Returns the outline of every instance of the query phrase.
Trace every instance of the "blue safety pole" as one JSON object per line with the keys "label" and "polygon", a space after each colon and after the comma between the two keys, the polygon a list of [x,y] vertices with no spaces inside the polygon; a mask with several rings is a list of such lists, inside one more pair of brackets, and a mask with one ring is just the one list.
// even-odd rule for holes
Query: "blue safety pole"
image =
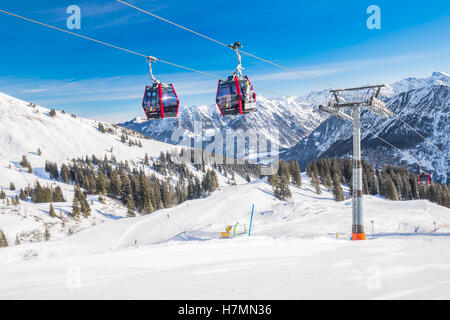
{"label": "blue safety pole", "polygon": [[249,230],[249,237],[251,233],[252,222],[254,210],[254,203],[252,206],[252,210],[250,223]]}
{"label": "blue safety pole", "polygon": [[375,221],[371,220],[372,228],[372,237],[374,237],[374,222]]}

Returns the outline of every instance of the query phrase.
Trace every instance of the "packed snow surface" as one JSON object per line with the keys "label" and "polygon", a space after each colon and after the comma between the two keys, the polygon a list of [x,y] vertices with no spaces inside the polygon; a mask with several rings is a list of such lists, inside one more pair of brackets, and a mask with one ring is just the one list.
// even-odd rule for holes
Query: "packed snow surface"
{"label": "packed snow surface", "polygon": [[[35,204],[30,201],[21,201],[19,206],[7,205],[4,201],[0,201],[0,229],[5,233],[9,243],[14,244],[16,236],[22,234],[21,238],[39,240],[47,227],[52,240],[65,237],[70,233],[107,221],[121,219],[127,215],[127,209],[120,202],[106,198],[103,204],[97,196],[89,196],[92,210],[91,218],[76,222],[69,218],[72,208],[74,186],[51,180],[45,169],[45,161],[56,162],[59,169],[63,163],[67,164],[74,158],[96,157],[101,159],[114,157],[118,162],[127,161],[132,168],[144,169],[148,174],[152,170],[143,167],[143,162],[146,153],[150,158],[159,157],[160,153],[177,149],[178,147],[157,141],[145,139],[141,135],[110,124],[77,117],[58,110],[52,118],[49,109],[28,103],[2,93],[0,94],[0,189],[4,191],[10,200],[19,194],[19,190],[34,185],[37,180],[42,186],[60,187],[66,200],[62,203],[53,203],[56,214],[60,219],[50,218],[49,213],[49,203]],[[141,142],[142,148],[121,142],[121,136],[126,131],[131,140]],[[23,156],[26,156],[32,167],[32,174],[20,165]],[[110,131],[103,133],[99,130],[100,124]],[[15,190],[9,190],[11,181],[15,186]]]}
{"label": "packed snow surface", "polygon": [[[120,298],[131,299],[225,299],[312,299],[316,298],[335,299],[404,299],[450,298],[450,210],[427,201],[389,201],[381,198],[368,196],[364,197],[366,241],[349,242],[351,223],[351,200],[336,203],[327,189],[320,195],[315,194],[307,178],[304,174],[302,188],[291,187],[293,195],[291,201],[283,202],[275,199],[270,186],[265,181],[259,180],[234,186],[222,186],[220,190],[203,199],[188,201],[177,207],[161,210],[147,216],[105,222],[79,232],[63,240],[26,244],[0,249],[0,298],[9,299],[83,298],[112,299]],[[236,225],[244,226],[236,237],[231,239],[219,239],[219,232],[224,231],[226,225]],[[247,235],[253,202],[255,206],[251,236]]]}
{"label": "packed snow surface", "polygon": [[[112,298],[139,299],[203,299],[207,298],[272,299],[354,298],[387,299],[450,299],[450,210],[427,201],[391,201],[378,197],[364,196],[364,223],[368,240],[356,242],[349,241],[351,226],[351,199],[336,203],[327,189],[317,196],[304,174],[302,188],[291,187],[292,197],[287,203],[275,199],[271,187],[262,179],[248,183],[237,176],[237,186],[226,185],[227,178],[218,174],[221,189],[204,198],[185,202],[177,207],[157,211],[150,215],[133,218],[126,218],[126,207],[110,198],[102,204],[97,197],[89,198],[93,216],[76,221],[69,217],[74,186],[51,180],[44,169],[46,159],[57,162],[59,166],[70,159],[94,154],[100,158],[113,156],[119,161],[128,161],[131,166],[142,169],[144,156],[157,157],[161,151],[172,150],[174,146],[136,136],[130,136],[143,144],[142,148],[121,142],[122,129],[104,123],[112,132],[101,134],[98,122],[73,117],[58,111],[52,118],[49,110],[0,94],[0,187],[11,200],[21,189],[36,182],[61,186],[67,202],[53,204],[59,218],[48,217],[49,204],[35,204],[22,200],[18,208],[0,203],[0,226],[11,246],[0,249],[0,299],[108,299]],[[40,236],[44,226],[50,230],[50,241],[14,243],[17,233],[27,232],[31,238]],[[219,233],[225,231],[225,226],[239,224],[236,238],[220,239]],[[24,154],[32,164],[33,172],[29,173],[18,164]],[[251,236],[248,236],[252,203],[255,207]],[[16,190],[9,190],[9,182],[15,182]]]}

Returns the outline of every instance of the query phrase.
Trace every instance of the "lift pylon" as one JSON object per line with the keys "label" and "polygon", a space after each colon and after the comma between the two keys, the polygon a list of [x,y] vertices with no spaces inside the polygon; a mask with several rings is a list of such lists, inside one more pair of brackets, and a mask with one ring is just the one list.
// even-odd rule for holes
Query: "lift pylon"
{"label": "lift pylon", "polygon": [[[327,106],[320,105],[319,110],[326,112],[343,120],[353,121],[353,175],[352,180],[353,184],[352,191],[352,240],[365,240],[365,235],[363,223],[363,202],[362,179],[361,150],[361,142],[360,133],[361,129],[360,120],[361,108],[365,108],[381,117],[387,118],[393,116],[393,113],[386,107],[384,102],[378,98],[381,88],[385,85],[375,85],[362,87],[330,90],[333,96]],[[349,93],[355,90],[355,94],[349,98],[345,99],[341,96],[345,93]],[[367,90],[365,97],[363,99],[357,94],[363,90]],[[351,115],[345,111],[349,109],[352,111]]]}

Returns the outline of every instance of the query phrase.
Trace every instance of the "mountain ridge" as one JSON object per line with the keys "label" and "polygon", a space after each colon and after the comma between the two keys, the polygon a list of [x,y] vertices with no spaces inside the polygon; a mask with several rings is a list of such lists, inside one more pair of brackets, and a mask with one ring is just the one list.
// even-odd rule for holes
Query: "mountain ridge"
{"label": "mountain ridge", "polygon": [[[361,138],[362,146],[362,156],[368,160],[380,165],[384,162],[403,165],[417,172],[421,169],[431,172],[437,182],[449,182],[450,171],[448,158],[450,141],[448,116],[450,111],[450,78],[442,73],[433,73],[433,77],[417,82],[415,77],[413,83],[414,89],[403,90],[389,98],[385,94],[382,98],[387,103],[386,107],[395,114],[391,119],[381,119],[367,111],[361,112],[362,134]],[[296,146],[282,150],[281,154],[283,159],[296,158],[303,167],[312,159],[323,156],[351,156],[352,150],[352,123],[332,117],[326,120],[318,126],[310,136],[299,142]],[[401,150],[395,149],[380,140],[370,131]],[[443,79],[436,79],[437,75],[446,77]],[[404,82],[399,86],[404,89],[406,87]],[[393,85],[386,89],[389,93]]]}

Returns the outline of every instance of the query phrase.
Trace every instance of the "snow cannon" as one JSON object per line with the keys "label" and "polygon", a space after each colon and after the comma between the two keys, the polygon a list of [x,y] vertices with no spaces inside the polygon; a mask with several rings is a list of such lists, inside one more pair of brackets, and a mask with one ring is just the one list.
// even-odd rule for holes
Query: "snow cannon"
{"label": "snow cannon", "polygon": [[231,237],[231,232],[233,228],[233,226],[229,225],[227,226],[226,227],[226,231],[224,232],[220,232],[220,237],[221,239],[225,238],[227,239]]}

